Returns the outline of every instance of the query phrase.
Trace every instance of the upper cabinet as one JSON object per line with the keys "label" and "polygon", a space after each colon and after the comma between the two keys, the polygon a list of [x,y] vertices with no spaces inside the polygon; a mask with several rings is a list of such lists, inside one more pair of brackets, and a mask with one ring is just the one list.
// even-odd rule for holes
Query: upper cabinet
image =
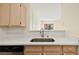
{"label": "upper cabinet", "polygon": [[4,26],[8,25],[9,26],[25,26],[25,15],[26,17],[25,13],[26,9],[22,4],[16,3],[14,4],[0,4],[0,16],[1,14],[0,19],[0,25],[4,25]]}
{"label": "upper cabinet", "polygon": [[17,26],[21,24],[21,8],[20,4],[10,4],[10,25],[13,26]]}
{"label": "upper cabinet", "polygon": [[9,24],[9,20],[10,12],[9,8],[10,8],[9,4],[6,4],[0,3],[0,26],[8,26]]}
{"label": "upper cabinet", "polygon": [[25,26],[25,7],[21,4],[10,4],[10,26]]}

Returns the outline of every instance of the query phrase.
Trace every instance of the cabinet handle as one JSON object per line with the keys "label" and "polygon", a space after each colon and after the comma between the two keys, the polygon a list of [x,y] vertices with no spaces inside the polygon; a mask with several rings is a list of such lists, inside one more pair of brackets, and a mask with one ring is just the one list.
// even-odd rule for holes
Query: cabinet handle
{"label": "cabinet handle", "polygon": [[21,3],[20,6],[21,8]]}
{"label": "cabinet handle", "polygon": [[20,23],[21,25],[21,22]]}
{"label": "cabinet handle", "polygon": [[44,53],[41,53],[41,55],[44,55]]}

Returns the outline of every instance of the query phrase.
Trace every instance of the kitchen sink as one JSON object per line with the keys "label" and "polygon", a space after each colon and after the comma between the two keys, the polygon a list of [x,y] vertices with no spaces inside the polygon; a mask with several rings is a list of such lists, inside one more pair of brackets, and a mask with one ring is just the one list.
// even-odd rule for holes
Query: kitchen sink
{"label": "kitchen sink", "polygon": [[34,38],[29,42],[53,42],[56,41],[52,38]]}

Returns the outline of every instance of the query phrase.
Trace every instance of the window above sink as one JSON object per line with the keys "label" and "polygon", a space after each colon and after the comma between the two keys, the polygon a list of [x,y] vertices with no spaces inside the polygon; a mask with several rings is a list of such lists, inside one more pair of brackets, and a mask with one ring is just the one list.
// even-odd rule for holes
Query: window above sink
{"label": "window above sink", "polygon": [[[28,22],[30,22],[30,26],[29,31],[40,31],[40,29],[45,27],[45,24],[48,24],[46,25],[53,28],[50,29],[52,30],[44,30],[47,31],[52,31],[57,30],[61,31],[64,30],[63,26],[64,28],[63,24],[63,20],[61,20],[61,4],[59,3],[30,3],[29,6],[29,17],[30,21]],[[52,26],[53,26],[54,27],[52,27]]]}

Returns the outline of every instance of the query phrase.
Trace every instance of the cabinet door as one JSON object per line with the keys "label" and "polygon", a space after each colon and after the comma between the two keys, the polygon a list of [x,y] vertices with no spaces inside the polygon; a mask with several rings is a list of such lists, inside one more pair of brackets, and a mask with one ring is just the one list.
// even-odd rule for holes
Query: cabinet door
{"label": "cabinet door", "polygon": [[0,26],[8,26],[9,24],[9,4],[7,3],[0,3]]}
{"label": "cabinet door", "polygon": [[63,46],[63,52],[69,52],[74,53],[75,51],[75,54],[77,50],[76,46]]}
{"label": "cabinet door", "polygon": [[20,4],[10,4],[10,26],[16,26],[20,25]]}
{"label": "cabinet door", "polygon": [[26,9],[23,5],[22,5],[18,3],[14,3],[16,4],[11,4],[10,7],[10,11],[11,9],[10,14],[10,26],[25,26],[26,21],[25,20],[26,14],[25,16],[26,12],[25,13]]}
{"label": "cabinet door", "polygon": [[60,52],[62,51],[62,47],[59,45],[53,45],[51,46],[44,46],[44,50],[45,52],[48,51]]}
{"label": "cabinet door", "polygon": [[62,53],[62,46],[58,45],[53,45],[51,46],[44,46],[44,55],[61,55]]}
{"label": "cabinet door", "polygon": [[25,46],[24,50],[24,54],[27,55],[41,55],[42,49],[42,47],[40,46],[33,46],[29,45],[31,46]]}
{"label": "cabinet door", "polygon": [[63,46],[63,54],[69,55],[73,55],[71,54],[76,55],[77,53],[77,46]]}
{"label": "cabinet door", "polygon": [[20,22],[20,26],[25,26],[26,24],[26,7],[25,6],[21,4],[20,6],[21,10],[20,13],[21,11],[20,17],[21,15]]}
{"label": "cabinet door", "polygon": [[42,51],[42,47],[40,46],[25,46],[25,47],[24,51],[26,52],[30,51],[31,52],[35,51],[33,52],[40,51],[41,52]]}

